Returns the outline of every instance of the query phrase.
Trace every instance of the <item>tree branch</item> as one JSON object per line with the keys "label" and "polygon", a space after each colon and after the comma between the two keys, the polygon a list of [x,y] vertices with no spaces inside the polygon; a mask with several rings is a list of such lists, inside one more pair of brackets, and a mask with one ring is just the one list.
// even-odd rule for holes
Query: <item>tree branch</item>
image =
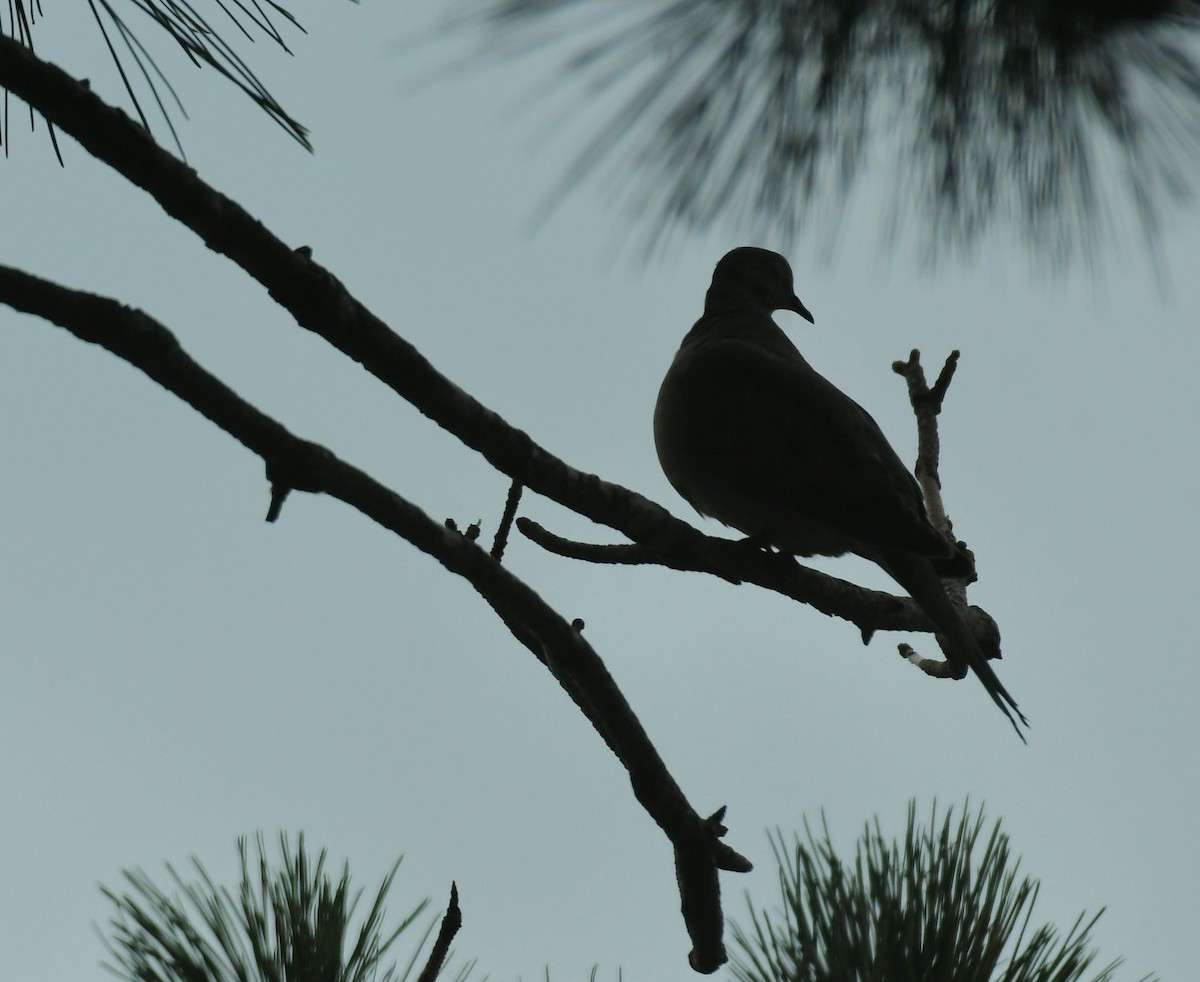
{"label": "tree branch", "polygon": [[[719,575],[735,584],[746,580],[857,624],[866,643],[876,630],[931,631],[933,627],[922,610],[910,599],[869,590],[803,566],[792,557],[768,554],[751,542],[708,538],[709,561],[702,564],[692,564],[674,553],[660,553],[641,545],[585,543],[560,537],[527,518],[517,519],[517,528],[532,541],[548,551],[564,557],[601,564],[654,564],[685,571],[704,571]],[[940,444],[937,421],[960,354],[952,351],[932,389],[926,383],[919,352],[914,348],[906,362],[894,361],[892,369],[907,380],[910,400],[917,422],[919,454],[915,469],[932,523],[953,540],[953,529],[942,500],[939,467]],[[946,580],[947,587],[990,658],[1000,658],[999,628],[988,612],[966,604],[965,584],[974,580],[974,557],[962,542],[957,543],[972,563],[969,578]],[[900,654],[933,678],[964,678],[960,665],[920,657],[909,644],[901,644]],[[766,555],[773,566],[765,577],[758,563]],[[743,560],[750,568],[741,577],[734,568]]]}
{"label": "tree branch", "polygon": [[[918,456],[914,469],[931,522],[952,540],[970,560],[970,576],[943,580],[946,591],[952,602],[963,612],[970,611],[974,616],[968,620],[980,645],[989,659],[1001,659],[999,626],[987,612],[967,605],[966,586],[976,578],[974,556],[964,543],[955,539],[953,527],[943,501],[939,464],[940,456],[940,439],[937,418],[956,370],[960,353],[954,349],[948,356],[932,388],[928,386],[918,350],[913,348],[907,361],[893,361],[892,370],[906,380],[910,403],[916,418],[918,438]],[[930,676],[941,678],[959,678],[965,676],[964,667],[948,659],[938,660],[921,657],[910,645],[900,644],[900,655]]]}
{"label": "tree branch", "polygon": [[[673,542],[661,552],[640,544],[604,544],[575,541],[561,537],[528,518],[518,518],[517,529],[545,550],[563,557],[602,564],[657,565],[681,571],[710,573],[734,584],[751,583],[807,605],[823,613],[854,623],[867,643],[876,631],[935,632],[935,626],[911,598],[873,590],[805,566],[791,556],[763,550],[749,541],[706,536],[686,525],[690,536],[700,539],[697,547],[686,541],[677,549]],[[963,613],[977,634],[995,627],[992,617],[980,608],[971,606]]]}
{"label": "tree branch", "polygon": [[910,403],[916,418],[918,438],[918,455],[914,473],[921,487],[930,521],[938,528],[953,537],[953,529],[946,512],[941,495],[941,482],[939,469],[940,441],[937,420],[950,383],[955,373],[960,352],[956,349],[950,353],[932,389],[928,387],[920,359],[920,351],[913,348],[907,361],[894,361],[892,370],[906,380]]}
{"label": "tree branch", "polygon": [[520,500],[523,486],[517,481],[513,481],[507,496],[504,510],[494,537],[491,554],[498,562],[502,560]]}
{"label": "tree branch", "polygon": [[[855,623],[866,635],[877,629],[931,631],[933,626],[909,600],[854,586],[729,541],[707,537],[645,497],[567,465],[439,373],[428,360],[350,294],[333,274],[313,261],[308,247],[290,248],[233,201],[206,184],[192,170],[159,147],[141,127],[53,65],[42,61],[16,42],[0,36],[0,84],[35,107],[93,155],[149,193],[166,212],[194,231],[211,249],[227,256],[267,289],[271,296],[292,314],[298,324],[324,338],[516,482],[624,535],[660,556],[673,568],[698,570],[773,590]],[[281,498],[287,485],[278,483],[275,490]]]}
{"label": "tree branch", "polygon": [[[163,209],[252,276],[303,327],[320,335],[513,480],[621,533],[666,566],[707,572],[734,582],[752,582],[854,622],[867,638],[876,629],[932,630],[932,626],[908,599],[866,590],[745,544],[707,537],[642,496],[566,465],[443,376],[413,347],[352,296],[330,272],[311,260],[311,249],[288,247],[237,204],[204,183],[196,173],[158,147],[142,127],[100,100],[84,86],[8,38],[0,37],[0,85],[23,99],[97,158],[149,193]],[[70,291],[15,270],[2,269],[0,292],[14,307],[44,316],[132,362],[266,460],[275,516],[289,489],[326,493],[353,506],[471,582],[517,637],[545,664],[629,771],[634,794],[673,842],[685,920],[694,946],[689,960],[698,971],[714,971],[725,960],[716,869],[748,870],[749,862],[721,842],[721,813],[702,820],[679,789],[603,665],[582,634],[472,541],[448,529],[321,446],[297,438],[252,407],[193,362],[166,328],[113,300]]]}
{"label": "tree branch", "polygon": [[408,541],[469,582],[501,615],[522,627],[521,638],[553,674],[628,771],[635,796],[673,843],[685,917],[694,948],[689,957],[697,971],[714,971],[726,960],[721,936],[722,921],[716,870],[748,871],[750,862],[718,840],[724,829],[700,817],[686,799],[601,660],[579,632],[525,584],[471,540],[427,516],[420,509],[320,445],[299,438],[246,401],[192,359],[169,330],[148,315],[109,298],[71,290],[19,270],[0,265],[0,302],[58,324],[80,339],[100,345],[135,366],[263,459],[273,483],[337,498]]}

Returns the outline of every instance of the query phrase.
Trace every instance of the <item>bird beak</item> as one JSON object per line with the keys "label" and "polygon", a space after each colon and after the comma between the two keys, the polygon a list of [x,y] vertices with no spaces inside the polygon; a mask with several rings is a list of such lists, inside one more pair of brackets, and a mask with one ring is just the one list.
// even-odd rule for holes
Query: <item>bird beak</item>
{"label": "bird beak", "polygon": [[793,311],[811,323],[815,323],[814,317],[799,299],[798,297],[793,296],[790,303],[785,308]]}

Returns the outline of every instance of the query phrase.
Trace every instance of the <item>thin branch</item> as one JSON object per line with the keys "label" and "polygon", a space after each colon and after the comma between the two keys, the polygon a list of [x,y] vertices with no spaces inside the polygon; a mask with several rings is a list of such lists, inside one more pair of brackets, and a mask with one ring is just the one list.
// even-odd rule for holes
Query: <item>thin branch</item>
{"label": "thin branch", "polygon": [[522,485],[514,480],[510,488],[506,501],[505,508],[494,538],[491,554],[498,562],[502,560],[510,532],[521,497]]}
{"label": "thin branch", "polygon": [[[629,545],[580,542],[556,535],[528,518],[517,519],[517,529],[545,550],[563,557],[602,564],[657,565],[676,570],[709,573],[733,584],[750,583],[855,624],[867,643],[876,631],[934,632],[935,626],[912,599],[874,590],[807,567],[787,555],[764,551],[752,542],[707,536],[681,523],[688,531],[687,539],[699,538],[697,547],[685,541],[677,548],[673,539],[664,549],[637,544]],[[994,628],[994,621],[986,611],[972,605],[964,614],[977,636]]]}
{"label": "thin branch", "polygon": [[953,379],[960,353],[957,349],[950,353],[932,389],[928,387],[920,360],[920,351],[913,348],[907,361],[894,361],[892,370],[906,380],[910,403],[916,417],[918,440],[918,456],[914,471],[921,488],[931,522],[938,528],[953,537],[953,529],[945,510],[941,495],[941,482],[939,469],[940,441],[937,420],[950,383]]}
{"label": "thin branch", "polygon": [[[636,544],[612,544],[588,543],[567,539],[551,532],[534,520],[524,517],[516,520],[517,529],[527,538],[547,551],[563,557],[601,564],[638,565],[671,565],[668,559],[644,546]],[[730,579],[735,584],[741,581]]]}
{"label": "thin branch", "polygon": [[[940,455],[940,438],[937,420],[958,364],[960,352],[954,349],[948,356],[933,386],[928,386],[918,350],[913,348],[907,361],[894,361],[892,370],[905,379],[918,433],[918,456],[914,470],[931,522],[952,540],[956,542],[952,523],[944,505],[939,465]],[[976,607],[967,607],[966,586],[975,579],[974,556],[963,542],[958,542],[959,549],[970,559],[971,569],[969,578],[948,578],[943,581],[947,594],[960,611],[970,610],[975,616],[971,622],[972,630],[988,659],[1001,658],[999,627],[990,615]],[[946,661],[924,658],[907,645],[899,645],[900,655],[932,677],[961,677],[962,667]]]}
{"label": "thin branch", "polygon": [[717,839],[725,830],[700,817],[690,805],[601,661],[579,631],[553,610],[542,598],[474,543],[423,513],[420,509],[320,445],[298,438],[243,399],[188,356],[170,330],[146,314],[109,298],[71,290],[19,270],[0,266],[0,302],[50,321],[128,361],[265,460],[270,480],[297,490],[327,494],[346,503],[435,558],[442,566],[466,579],[490,604],[520,622],[536,647],[535,651],[628,770],[635,795],[674,845],[685,919],[694,946],[690,957],[697,970],[714,971],[725,959],[720,930],[722,922],[715,870],[746,871],[750,862]]}

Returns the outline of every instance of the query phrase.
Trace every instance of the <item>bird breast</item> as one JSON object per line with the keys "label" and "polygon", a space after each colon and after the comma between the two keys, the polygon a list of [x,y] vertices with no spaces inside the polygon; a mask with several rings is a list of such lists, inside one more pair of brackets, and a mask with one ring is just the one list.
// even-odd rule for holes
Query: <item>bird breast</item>
{"label": "bird breast", "polygon": [[835,556],[857,551],[855,542],[807,516],[801,502],[771,492],[789,484],[782,479],[783,458],[776,445],[780,434],[754,401],[754,390],[738,383],[736,360],[714,356],[717,346],[684,346],[677,355],[660,388],[654,416],[654,438],[659,461],[670,483],[698,512],[789,553],[802,556],[821,555]]}

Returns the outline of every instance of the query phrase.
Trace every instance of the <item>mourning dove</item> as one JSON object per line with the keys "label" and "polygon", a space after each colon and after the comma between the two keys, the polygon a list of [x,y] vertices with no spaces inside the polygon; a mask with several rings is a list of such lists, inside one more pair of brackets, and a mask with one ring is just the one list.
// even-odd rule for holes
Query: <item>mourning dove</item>
{"label": "mourning dove", "polygon": [[939,575],[962,575],[970,561],[930,523],[919,486],[867,412],[814,370],[771,317],[776,310],[791,310],[813,323],[813,317],[794,293],[792,272],[784,257],[764,249],[745,247],[730,251],[715,267],[702,316],[686,336],[661,385],[654,416],[654,435],[659,462],[672,485],[697,510],[743,532],[754,541],[797,556],[856,554],[879,565],[912,596],[948,643],[948,657],[972,669],[1020,735],[1014,715],[1028,725],[946,593]]}

